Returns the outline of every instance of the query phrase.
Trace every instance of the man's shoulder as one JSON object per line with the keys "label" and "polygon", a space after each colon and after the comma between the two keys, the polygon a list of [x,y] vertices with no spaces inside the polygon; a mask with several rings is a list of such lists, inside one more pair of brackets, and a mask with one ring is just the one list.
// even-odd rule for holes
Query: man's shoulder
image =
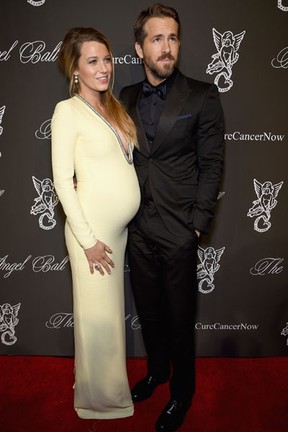
{"label": "man's shoulder", "polygon": [[124,95],[130,94],[136,92],[138,92],[141,87],[142,87],[143,83],[143,81],[142,81],[126,86],[124,86],[120,92],[120,97],[122,97]]}
{"label": "man's shoulder", "polygon": [[208,81],[200,80],[196,79],[183,74],[179,70],[178,75],[178,79],[181,80],[185,81],[187,86],[188,85],[191,88],[195,89],[196,88],[203,90],[206,90],[212,87],[215,87],[215,84],[207,82]]}

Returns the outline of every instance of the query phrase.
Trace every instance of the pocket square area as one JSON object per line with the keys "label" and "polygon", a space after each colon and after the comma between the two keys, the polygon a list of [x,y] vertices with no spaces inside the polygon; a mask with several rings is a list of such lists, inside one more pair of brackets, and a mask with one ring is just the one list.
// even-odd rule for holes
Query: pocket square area
{"label": "pocket square area", "polygon": [[178,116],[177,119],[178,120],[180,120],[190,118],[192,117],[192,114],[186,113],[188,114],[183,114]]}

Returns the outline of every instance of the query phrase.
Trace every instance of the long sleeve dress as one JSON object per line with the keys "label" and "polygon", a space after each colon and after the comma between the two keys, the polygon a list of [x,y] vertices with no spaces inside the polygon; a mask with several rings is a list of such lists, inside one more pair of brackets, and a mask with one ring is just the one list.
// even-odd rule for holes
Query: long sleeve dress
{"label": "long sleeve dress", "polygon": [[[133,415],[133,409],[126,370],[124,293],[124,257],[127,238],[127,225],[138,210],[140,198],[139,186],[132,161],[132,150],[127,154],[116,131],[95,109],[78,95],[57,104],[52,119],[52,161],[54,184],[66,216],[65,237],[70,260],[73,284],[73,301],[75,352],[75,366],[74,407],[79,417],[104,419],[126,417]],[[84,250],[95,245],[98,238],[113,250],[111,257],[115,265],[110,275],[105,272],[104,277],[97,271],[91,274]],[[73,184],[74,172],[77,178],[77,191]]]}

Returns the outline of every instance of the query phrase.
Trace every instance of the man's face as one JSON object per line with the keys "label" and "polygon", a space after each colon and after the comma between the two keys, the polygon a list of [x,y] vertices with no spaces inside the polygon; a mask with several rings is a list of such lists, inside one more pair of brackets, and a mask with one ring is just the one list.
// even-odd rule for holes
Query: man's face
{"label": "man's face", "polygon": [[159,18],[153,17],[146,22],[144,29],[147,34],[141,47],[139,43],[135,43],[135,48],[138,55],[143,61],[146,74],[149,82],[155,86],[164,80],[172,74],[179,57],[180,42],[178,36],[178,24],[174,19],[169,17]]}

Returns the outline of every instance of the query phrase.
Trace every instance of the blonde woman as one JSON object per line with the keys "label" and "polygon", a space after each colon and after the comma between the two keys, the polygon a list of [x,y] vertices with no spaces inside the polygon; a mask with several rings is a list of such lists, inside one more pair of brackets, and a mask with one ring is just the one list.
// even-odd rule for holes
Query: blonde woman
{"label": "blonde woman", "polygon": [[[133,415],[133,406],[126,373],[124,295],[124,258],[127,236],[127,225],[138,210],[140,199],[139,187],[133,164],[133,147],[137,143],[135,126],[123,107],[112,94],[114,73],[111,49],[106,37],[94,28],[73,28],[65,35],[59,54],[59,63],[70,83],[70,98],[57,104],[52,119],[52,160],[54,184],[66,216],[65,237],[71,265],[73,284],[75,352],[75,381],[74,406],[79,417],[105,419],[126,417]],[[77,189],[73,183],[74,175],[77,179]]]}

